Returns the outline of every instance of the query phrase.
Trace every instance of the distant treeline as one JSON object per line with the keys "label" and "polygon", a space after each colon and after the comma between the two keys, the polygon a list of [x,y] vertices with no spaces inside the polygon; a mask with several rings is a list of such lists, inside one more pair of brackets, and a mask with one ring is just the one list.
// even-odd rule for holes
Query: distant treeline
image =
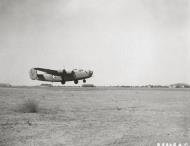
{"label": "distant treeline", "polygon": [[177,84],[172,84],[167,86],[167,85],[162,86],[164,85],[150,85],[136,86],[124,86],[126,85],[120,86],[116,86],[119,87],[134,88],[190,88],[190,85],[189,84],[181,83],[175,83]]}
{"label": "distant treeline", "polygon": [[0,83],[0,87],[12,87],[12,85],[8,83]]}
{"label": "distant treeline", "polygon": [[52,84],[44,84],[32,86],[14,86],[8,83],[0,83],[0,87],[18,87],[22,88],[33,87],[116,87],[131,88],[190,88],[190,85],[185,83],[179,83],[168,85],[151,85],[153,84],[145,85],[134,86],[130,85],[132,86],[128,85],[124,85],[110,86],[96,86],[93,84],[83,84],[80,86],[55,86]]}
{"label": "distant treeline", "polygon": [[136,86],[129,86],[121,85],[123,86],[116,86],[119,87],[134,88],[169,88],[169,86],[155,85],[150,85]]}

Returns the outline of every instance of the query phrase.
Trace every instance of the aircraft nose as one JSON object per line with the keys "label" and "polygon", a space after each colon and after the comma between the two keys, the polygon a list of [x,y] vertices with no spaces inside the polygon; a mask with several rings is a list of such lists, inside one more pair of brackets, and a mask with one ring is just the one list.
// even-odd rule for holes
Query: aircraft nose
{"label": "aircraft nose", "polygon": [[90,77],[91,76],[93,75],[93,71],[89,70]]}

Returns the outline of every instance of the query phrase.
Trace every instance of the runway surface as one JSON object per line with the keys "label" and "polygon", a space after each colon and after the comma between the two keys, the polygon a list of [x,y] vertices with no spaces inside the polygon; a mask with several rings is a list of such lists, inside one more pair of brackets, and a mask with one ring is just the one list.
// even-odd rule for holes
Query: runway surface
{"label": "runway surface", "polygon": [[[0,88],[0,146],[85,146],[155,146],[157,142],[182,143],[188,143],[190,146],[190,89],[133,89],[118,87],[97,87],[93,88],[67,87],[62,88],[60,87],[53,88],[43,87],[33,88]],[[37,113],[24,113],[19,110],[27,99],[31,99],[39,104],[39,108]]]}

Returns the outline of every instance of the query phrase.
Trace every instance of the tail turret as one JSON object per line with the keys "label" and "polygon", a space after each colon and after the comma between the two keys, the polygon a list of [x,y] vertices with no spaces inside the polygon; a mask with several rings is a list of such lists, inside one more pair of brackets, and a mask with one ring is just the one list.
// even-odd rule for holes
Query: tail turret
{"label": "tail turret", "polygon": [[36,80],[37,78],[37,69],[36,71],[34,68],[30,69],[29,74],[29,75],[32,80]]}

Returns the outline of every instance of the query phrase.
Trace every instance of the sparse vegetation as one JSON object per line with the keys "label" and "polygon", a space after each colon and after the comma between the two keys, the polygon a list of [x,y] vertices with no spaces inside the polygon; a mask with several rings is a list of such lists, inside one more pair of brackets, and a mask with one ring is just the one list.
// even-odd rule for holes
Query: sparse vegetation
{"label": "sparse vegetation", "polygon": [[91,84],[83,84],[82,87],[95,87],[95,85]]}
{"label": "sparse vegetation", "polygon": [[123,109],[119,107],[115,108],[120,111],[121,110]]}
{"label": "sparse vegetation", "polygon": [[38,102],[33,99],[27,99],[27,101],[26,99],[22,105],[20,105],[19,110],[19,112],[26,113],[38,113],[39,111],[39,106]]}

